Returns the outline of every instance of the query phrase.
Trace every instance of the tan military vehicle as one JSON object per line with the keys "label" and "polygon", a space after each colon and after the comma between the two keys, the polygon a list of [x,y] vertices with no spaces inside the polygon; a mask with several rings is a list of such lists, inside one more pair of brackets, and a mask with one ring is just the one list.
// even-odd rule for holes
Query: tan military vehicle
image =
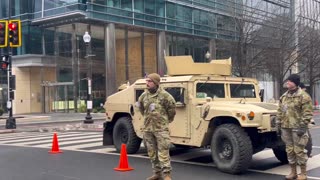
{"label": "tan military vehicle", "polygon": [[[272,148],[275,155],[281,162],[286,163],[287,158],[283,144],[276,134],[276,117],[277,105],[275,104],[261,102],[259,95],[259,89],[257,80],[250,78],[231,77],[231,59],[223,60],[213,60],[209,63],[194,63],[191,56],[173,56],[165,58],[167,66],[168,75],[161,78],[161,86],[171,94],[176,99],[176,115],[174,120],[170,125],[171,144],[182,147],[186,147],[211,148],[212,156],[214,162],[221,171],[232,173],[240,173],[245,171],[249,167],[253,154],[263,150],[265,148]],[[105,104],[107,118],[104,127],[103,145],[109,145],[114,144],[115,148],[119,151],[123,142],[127,145],[127,152],[133,154],[139,150],[143,136],[143,117],[135,106],[135,104],[139,97],[144,91],[146,86],[145,79],[139,79],[135,83],[108,97]]]}

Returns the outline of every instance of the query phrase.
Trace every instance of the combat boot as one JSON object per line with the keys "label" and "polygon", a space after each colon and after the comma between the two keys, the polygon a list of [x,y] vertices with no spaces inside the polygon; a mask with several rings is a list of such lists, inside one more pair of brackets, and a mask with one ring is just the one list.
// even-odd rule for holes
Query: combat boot
{"label": "combat boot", "polygon": [[301,172],[298,176],[297,180],[307,180],[307,178],[306,165],[302,165],[300,166]]}
{"label": "combat boot", "polygon": [[171,173],[169,172],[165,172],[163,175],[163,180],[172,180],[171,177]]}
{"label": "combat boot", "polygon": [[297,177],[297,175],[296,164],[290,164],[291,171],[289,175],[285,176],[285,179],[290,180],[296,179]]}
{"label": "combat boot", "polygon": [[155,172],[152,176],[147,178],[146,180],[161,180],[161,172]]}

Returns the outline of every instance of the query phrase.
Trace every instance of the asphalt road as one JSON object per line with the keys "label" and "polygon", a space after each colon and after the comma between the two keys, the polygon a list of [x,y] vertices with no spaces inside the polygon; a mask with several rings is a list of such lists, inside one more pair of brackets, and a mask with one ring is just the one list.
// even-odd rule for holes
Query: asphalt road
{"label": "asphalt road", "polygon": [[[119,155],[113,152],[107,153],[92,153],[92,148],[87,148],[88,152],[85,150],[79,151],[75,150],[71,151],[63,149],[65,153],[53,155],[48,153],[48,148],[17,146],[16,143],[10,142],[5,145],[0,145],[0,165],[1,180],[64,180],[88,180],[103,179],[118,180],[128,179],[133,180],[146,179],[152,172],[150,163],[144,154],[136,156],[129,156],[129,163],[135,170],[128,172],[122,172],[114,171],[113,168],[118,166]],[[201,158],[193,159],[191,163],[187,161],[174,161],[173,164],[173,179],[181,179],[185,180],[194,179],[200,180],[209,179],[271,179],[283,179],[283,174],[287,174],[288,169],[287,165],[282,166],[274,157],[267,158],[262,160],[258,158],[254,158],[250,170],[243,174],[239,175],[232,175],[220,172],[216,167],[212,166],[212,160],[210,160],[210,155],[202,154]],[[309,179],[320,180],[320,161],[318,160],[320,155],[320,115],[318,112],[314,117],[317,125],[310,130],[313,138],[313,151],[314,157],[309,160],[309,168],[313,166],[308,172]],[[9,136],[5,138],[0,136],[0,144],[7,139],[11,141],[15,139]],[[61,146],[67,148],[67,142],[64,142],[61,134]],[[24,128],[34,128],[38,125],[33,126],[27,126]],[[34,143],[28,139],[26,144]],[[40,140],[33,140],[37,143],[40,144]],[[49,124],[49,126],[56,126],[56,124]],[[49,137],[49,147],[50,145],[51,137]],[[73,147],[77,144],[71,144]],[[75,139],[73,143],[77,143]],[[172,157],[173,161],[176,157]]]}
{"label": "asphalt road", "polygon": [[[8,146],[0,145],[0,169],[1,179],[6,180],[103,180],[139,180],[146,179],[152,172],[149,160],[144,158],[129,157],[129,165],[134,168],[134,170],[126,172],[113,171],[115,170],[112,168],[118,167],[119,155],[101,154],[71,151],[65,151],[61,154],[49,154],[48,149],[24,147]],[[227,180],[231,179],[244,180],[257,180],[255,179],[265,180],[274,179],[272,180],[283,179],[283,176],[254,172],[250,171],[245,174],[239,175],[232,175],[223,173],[214,168],[210,167],[179,163],[173,163],[173,179],[180,180],[205,180],[212,179]]]}

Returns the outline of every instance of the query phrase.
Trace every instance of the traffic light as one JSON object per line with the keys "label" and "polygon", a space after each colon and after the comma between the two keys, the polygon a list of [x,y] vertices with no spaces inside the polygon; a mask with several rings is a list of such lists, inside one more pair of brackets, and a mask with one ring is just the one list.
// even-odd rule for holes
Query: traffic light
{"label": "traffic light", "polygon": [[9,56],[2,56],[1,59],[0,64],[1,70],[5,71],[8,70],[9,60]]}
{"label": "traffic light", "polygon": [[21,45],[21,24],[20,20],[10,20],[8,25],[9,31],[9,37],[10,47],[20,47]]}
{"label": "traffic light", "polygon": [[7,40],[8,38],[7,39],[8,35],[7,37],[8,31],[8,24],[7,26],[8,22],[5,20],[0,20],[0,48],[3,47],[7,47],[7,42],[8,44]]}

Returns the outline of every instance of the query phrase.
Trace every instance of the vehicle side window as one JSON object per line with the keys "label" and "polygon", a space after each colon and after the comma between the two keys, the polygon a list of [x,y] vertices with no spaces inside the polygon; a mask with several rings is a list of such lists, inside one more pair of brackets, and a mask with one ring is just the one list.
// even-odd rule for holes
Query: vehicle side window
{"label": "vehicle side window", "polygon": [[165,88],[165,89],[168,93],[172,95],[176,102],[180,102],[183,97],[184,99],[184,93],[183,95],[182,91],[183,93],[182,88],[178,87],[167,87],[169,88]]}
{"label": "vehicle side window", "polygon": [[143,89],[136,89],[135,92],[135,102],[137,102],[139,98],[144,91]]}
{"label": "vehicle side window", "polygon": [[255,98],[256,96],[255,88],[254,85],[250,84],[230,84],[231,98],[241,98],[245,97],[246,98]]}
{"label": "vehicle side window", "polygon": [[[216,98],[225,98],[225,93],[224,84],[222,83],[197,83],[196,88],[197,98],[203,98],[207,97]],[[203,94],[205,94],[205,97],[203,97]]]}

